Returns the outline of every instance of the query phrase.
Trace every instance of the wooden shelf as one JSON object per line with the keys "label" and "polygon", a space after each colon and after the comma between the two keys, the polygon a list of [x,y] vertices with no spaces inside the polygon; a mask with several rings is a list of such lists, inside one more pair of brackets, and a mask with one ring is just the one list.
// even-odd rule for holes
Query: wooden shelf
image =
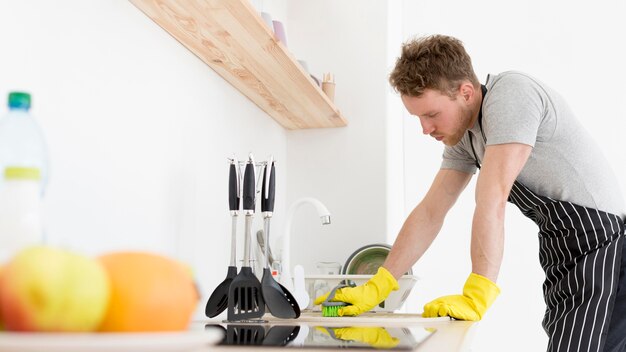
{"label": "wooden shelf", "polygon": [[129,0],[137,7],[268,114],[286,129],[298,129],[346,126],[347,122],[338,110],[282,43],[278,42],[255,9],[245,0]]}

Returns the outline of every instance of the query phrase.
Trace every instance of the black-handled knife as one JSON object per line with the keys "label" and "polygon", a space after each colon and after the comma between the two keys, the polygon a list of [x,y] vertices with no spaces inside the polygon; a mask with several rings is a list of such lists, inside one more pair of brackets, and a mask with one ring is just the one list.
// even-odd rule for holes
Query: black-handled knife
{"label": "black-handled knife", "polygon": [[275,194],[275,164],[272,156],[270,159],[264,169],[263,178],[262,188],[261,209],[263,213],[272,213],[274,208]]}
{"label": "black-handled knife", "polygon": [[245,167],[244,173],[243,188],[243,210],[247,213],[254,213],[255,209],[255,171],[254,169],[255,167],[252,155],[250,155]]}

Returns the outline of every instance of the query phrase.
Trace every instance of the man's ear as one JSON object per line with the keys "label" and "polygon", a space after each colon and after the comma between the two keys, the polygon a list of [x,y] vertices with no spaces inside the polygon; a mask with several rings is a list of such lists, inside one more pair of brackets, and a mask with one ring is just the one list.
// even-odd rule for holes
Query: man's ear
{"label": "man's ear", "polygon": [[465,81],[460,85],[459,90],[461,97],[465,100],[463,101],[468,102],[474,97],[475,91],[475,89],[472,83],[468,81]]}

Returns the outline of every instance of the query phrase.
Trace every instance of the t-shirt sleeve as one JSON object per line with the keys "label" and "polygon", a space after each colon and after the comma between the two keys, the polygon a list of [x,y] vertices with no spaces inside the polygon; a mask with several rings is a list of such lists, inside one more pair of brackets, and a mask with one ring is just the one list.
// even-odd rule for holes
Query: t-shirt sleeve
{"label": "t-shirt sleeve", "polygon": [[442,163],[440,169],[451,169],[470,174],[475,174],[477,169],[474,158],[468,154],[466,150],[462,146],[464,142],[461,142],[455,146],[445,146],[443,154],[443,158]]}
{"label": "t-shirt sleeve", "polygon": [[509,74],[497,81],[491,88],[484,101],[483,114],[483,126],[487,141],[487,145],[493,145],[511,143],[521,143],[534,147],[541,122],[544,112],[545,100],[548,99],[545,93],[539,85],[529,77],[519,74]]}

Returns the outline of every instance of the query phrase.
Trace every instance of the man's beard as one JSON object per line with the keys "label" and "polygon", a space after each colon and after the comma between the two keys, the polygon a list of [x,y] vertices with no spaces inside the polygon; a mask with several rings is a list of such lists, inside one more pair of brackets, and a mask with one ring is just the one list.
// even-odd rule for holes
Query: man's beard
{"label": "man's beard", "polygon": [[460,142],[464,135],[466,131],[470,128],[469,124],[472,118],[472,114],[470,109],[461,107],[458,115],[459,117],[457,121],[457,129],[455,133],[448,138],[444,139],[444,144],[448,146],[455,146]]}

